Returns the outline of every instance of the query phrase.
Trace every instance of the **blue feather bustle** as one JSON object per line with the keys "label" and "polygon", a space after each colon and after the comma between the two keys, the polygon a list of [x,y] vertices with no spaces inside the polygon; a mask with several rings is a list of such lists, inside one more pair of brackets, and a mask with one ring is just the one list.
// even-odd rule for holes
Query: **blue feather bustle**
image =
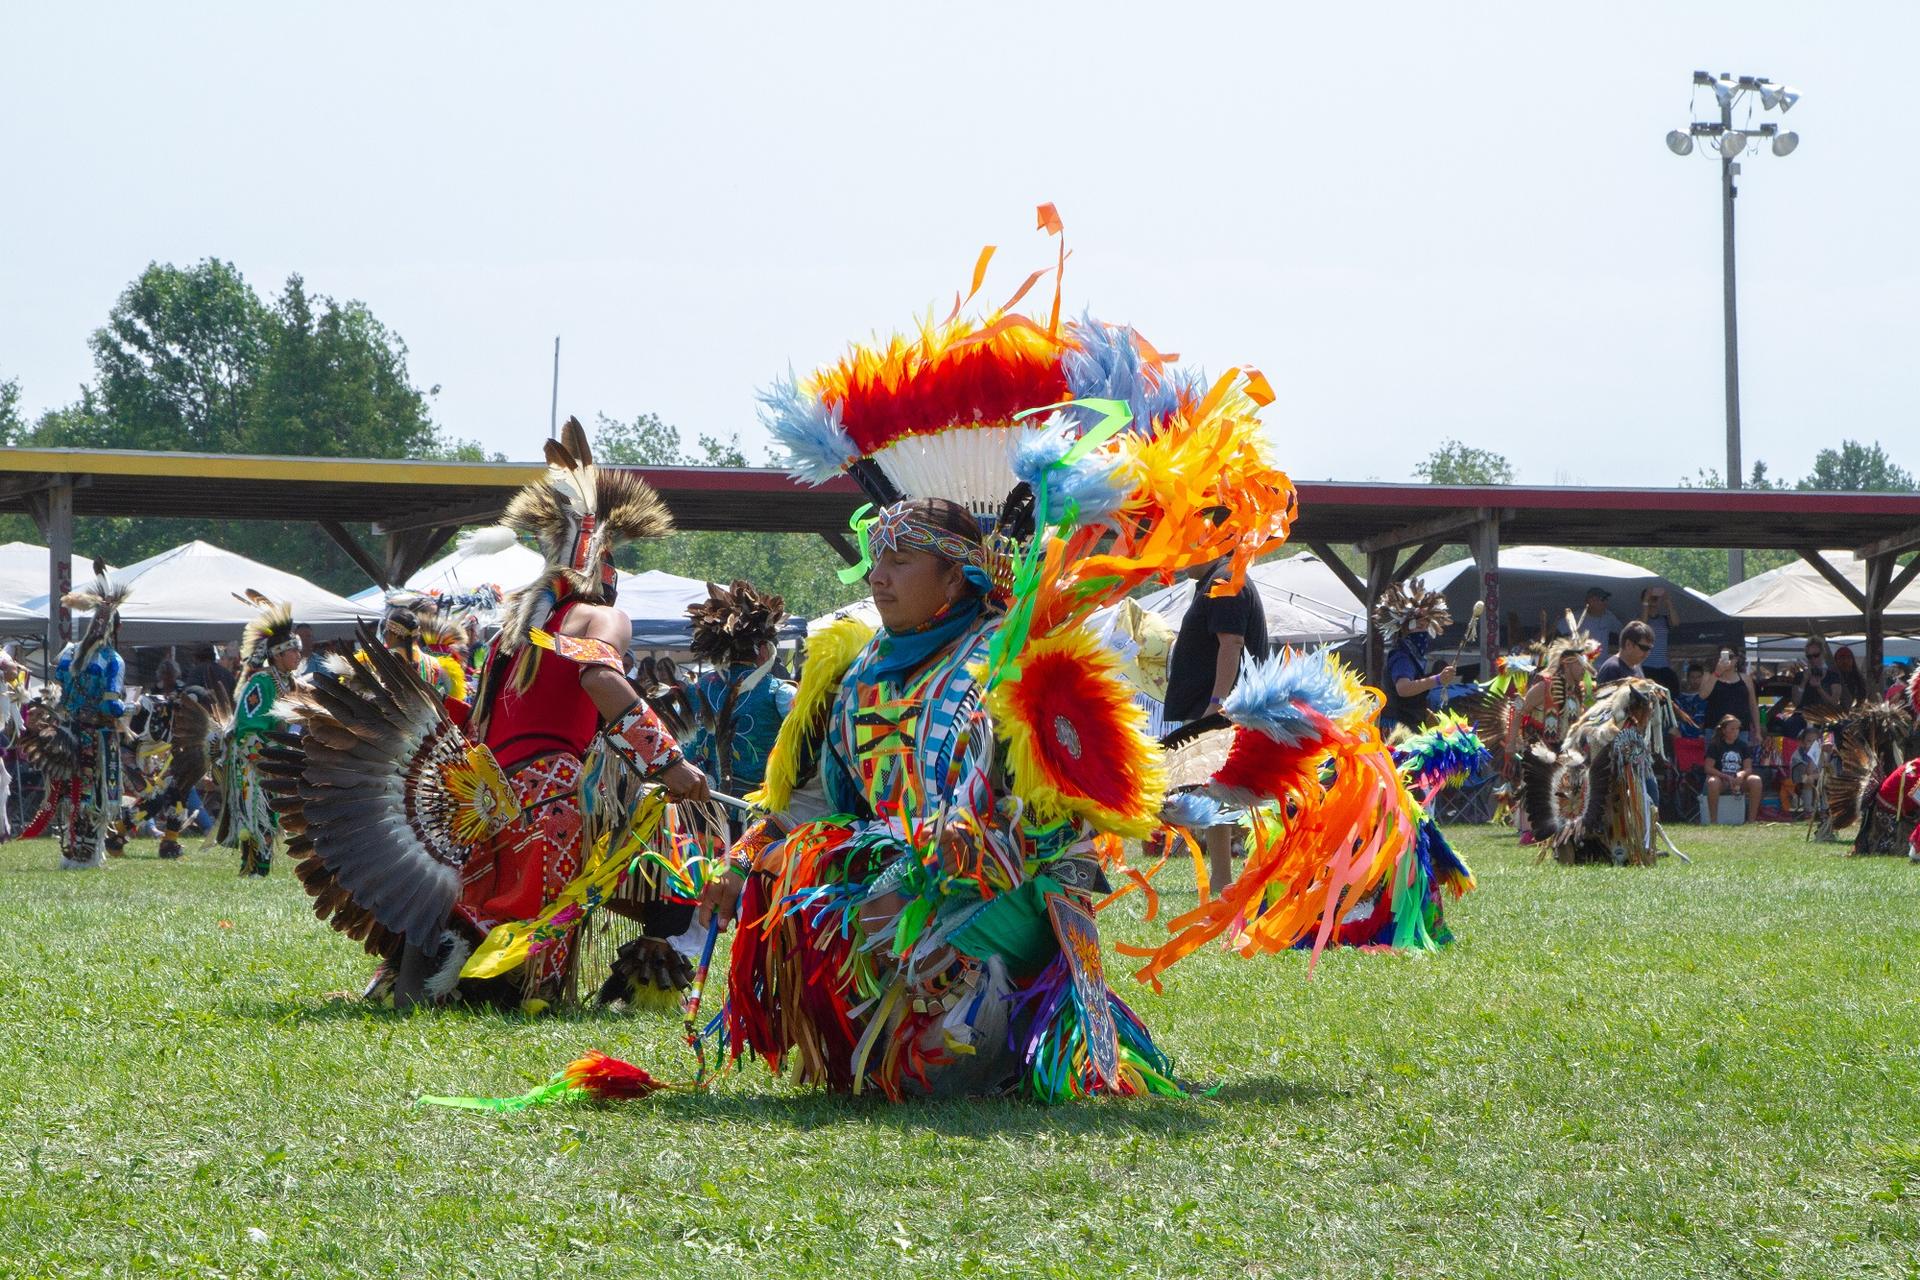
{"label": "blue feather bustle", "polygon": [[786,464],[791,473],[815,486],[837,477],[859,456],[859,449],[842,424],[838,406],[823,403],[802,391],[792,371],[757,394],[759,420],[788,455]]}
{"label": "blue feather bustle", "polygon": [[1311,652],[1288,648],[1263,660],[1244,660],[1239,679],[1223,705],[1223,713],[1235,724],[1260,731],[1284,746],[1301,747],[1325,735],[1326,721],[1337,721],[1361,711],[1354,699],[1355,684],[1344,675],[1341,661],[1328,646]]}
{"label": "blue feather bustle", "polygon": [[1071,507],[1080,526],[1106,521],[1122,508],[1135,487],[1133,474],[1126,460],[1112,449],[1095,449],[1069,467],[1059,465],[1080,438],[1084,427],[1062,410],[1050,415],[1039,431],[1017,441],[1010,461],[1017,477],[1037,489],[1045,477],[1052,511],[1063,514]]}
{"label": "blue feather bustle", "polygon": [[1201,791],[1183,791],[1171,794],[1167,797],[1161,812],[1161,819],[1164,824],[1196,831],[1227,823],[1227,810],[1217,799]]}
{"label": "blue feather bustle", "polygon": [[1143,433],[1178,409],[1183,399],[1197,399],[1197,379],[1192,375],[1170,369],[1158,371],[1143,365],[1133,328],[1103,324],[1084,312],[1080,320],[1068,323],[1068,335],[1077,349],[1067,351],[1062,366],[1074,399],[1104,398],[1126,402],[1133,414],[1132,430]]}

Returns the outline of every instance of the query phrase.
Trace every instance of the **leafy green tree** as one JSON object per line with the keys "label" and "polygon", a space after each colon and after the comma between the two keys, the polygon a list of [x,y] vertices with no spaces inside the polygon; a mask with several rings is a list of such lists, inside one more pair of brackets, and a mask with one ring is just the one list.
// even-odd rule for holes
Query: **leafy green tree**
{"label": "leafy green tree", "polygon": [[1447,439],[1424,460],[1414,466],[1413,475],[1427,483],[1449,485],[1508,485],[1514,481],[1513,468],[1505,456],[1493,451],[1468,446],[1456,439]]}
{"label": "leafy green tree", "polygon": [[0,379],[0,444],[11,446],[19,439],[25,428],[19,409],[20,387],[17,379]]}
{"label": "leafy green tree", "polygon": [[1895,464],[1879,443],[1864,445],[1854,440],[1845,440],[1838,449],[1823,449],[1817,454],[1813,470],[1797,486],[1804,490],[1843,492],[1914,492],[1918,487],[1911,473]]}
{"label": "leafy green tree", "polygon": [[[427,407],[438,387],[422,391],[410,381],[405,344],[362,304],[309,294],[303,278],[293,274],[272,304],[264,303],[232,265],[210,259],[187,268],[153,263],[124,291],[92,341],[96,379],[73,404],[45,412],[30,428],[0,422],[12,442],[50,447],[113,448],[377,458],[486,456],[476,443],[443,437]],[[345,554],[301,519],[281,523],[224,521],[214,510],[161,519],[82,519],[76,527],[76,543],[86,551],[125,565],[192,538],[207,539],[340,591],[359,590],[366,580]],[[29,524],[18,536],[37,537]]]}

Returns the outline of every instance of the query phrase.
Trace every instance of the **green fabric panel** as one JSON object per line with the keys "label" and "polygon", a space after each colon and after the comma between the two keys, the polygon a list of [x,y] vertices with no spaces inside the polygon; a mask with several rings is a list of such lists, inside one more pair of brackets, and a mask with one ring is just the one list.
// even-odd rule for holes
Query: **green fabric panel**
{"label": "green fabric panel", "polygon": [[1001,957],[1016,980],[1034,977],[1051,962],[1059,950],[1045,902],[1046,893],[1062,891],[1062,886],[1052,878],[1041,874],[989,902],[965,927],[949,939],[954,948],[978,960],[994,954]]}

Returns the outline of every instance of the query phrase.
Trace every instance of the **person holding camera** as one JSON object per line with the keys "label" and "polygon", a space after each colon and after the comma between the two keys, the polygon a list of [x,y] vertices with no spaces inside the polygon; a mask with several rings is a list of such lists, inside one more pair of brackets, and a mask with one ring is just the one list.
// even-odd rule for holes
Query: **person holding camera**
{"label": "person holding camera", "polygon": [[1696,693],[1705,703],[1706,723],[1717,725],[1724,717],[1731,716],[1737,721],[1743,734],[1755,734],[1759,725],[1757,694],[1752,677],[1747,672],[1744,656],[1737,656],[1732,648],[1723,648],[1719,652],[1714,668],[1702,673]]}
{"label": "person holding camera", "polygon": [[1678,697],[1681,692],[1680,681],[1669,660],[1670,629],[1679,622],[1670,589],[1662,585],[1645,588],[1641,593],[1639,620],[1651,631],[1651,644],[1641,663],[1644,674],[1661,684],[1673,696]]}

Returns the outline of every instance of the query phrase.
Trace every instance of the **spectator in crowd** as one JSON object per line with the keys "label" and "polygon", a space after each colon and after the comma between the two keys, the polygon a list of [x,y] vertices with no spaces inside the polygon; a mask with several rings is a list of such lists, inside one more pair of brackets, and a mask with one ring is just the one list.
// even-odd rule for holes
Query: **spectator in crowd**
{"label": "spectator in crowd", "polygon": [[1799,706],[1813,710],[1840,709],[1842,705],[1841,676],[1828,662],[1826,642],[1818,638],[1809,638],[1804,649],[1805,666],[1793,687],[1793,697]]}
{"label": "spectator in crowd", "polygon": [[1717,721],[1715,736],[1709,744],[1705,766],[1706,794],[1705,821],[1710,824],[1718,821],[1718,800],[1723,793],[1746,796],[1745,822],[1751,823],[1757,818],[1761,802],[1762,780],[1758,771],[1753,768],[1753,752],[1750,740],[1742,731],[1742,726],[1737,717],[1727,713]]}
{"label": "spectator in crowd", "polygon": [[1652,635],[1650,648],[1641,664],[1644,674],[1660,683],[1671,695],[1678,696],[1681,690],[1678,676],[1670,664],[1669,645],[1671,628],[1678,623],[1677,613],[1669,590],[1661,586],[1646,588],[1641,592],[1639,621],[1647,625]]}
{"label": "spectator in crowd", "polygon": [[1786,740],[1788,744],[1797,742],[1808,726],[1793,698],[1789,695],[1781,699],[1769,712],[1766,718],[1766,733]]}
{"label": "spectator in crowd", "polygon": [[1791,817],[1798,818],[1806,816],[1806,803],[1804,797],[1810,793],[1820,766],[1822,746],[1822,734],[1817,728],[1805,727],[1800,734],[1788,759],[1787,769],[1781,780],[1780,791],[1783,811]]}
{"label": "spectator in crowd", "polygon": [[235,687],[234,674],[220,662],[216,645],[204,644],[194,649],[193,662],[186,676],[186,684],[222,693],[228,703],[232,703]]}
{"label": "spectator in crowd", "polygon": [[1596,683],[1603,685],[1631,677],[1645,676],[1643,665],[1653,645],[1654,633],[1647,622],[1636,620],[1626,624],[1621,632],[1618,651],[1602,662],[1595,675]]}
{"label": "spectator in crowd", "polygon": [[1746,671],[1745,659],[1727,647],[1719,651],[1715,666],[1701,675],[1696,691],[1704,703],[1705,723],[1716,724],[1726,715],[1732,715],[1745,733],[1757,732],[1759,722],[1757,694],[1752,678]]}
{"label": "spectator in crowd", "polygon": [[[1608,604],[1612,592],[1601,586],[1595,585],[1589,587],[1586,593],[1582,612],[1575,620],[1575,625],[1604,648],[1614,643],[1623,628],[1620,620],[1610,612]],[[1564,615],[1556,628],[1556,634],[1569,635],[1567,621]]]}
{"label": "spectator in crowd", "polygon": [[1842,646],[1834,651],[1834,668],[1840,679],[1841,704],[1843,708],[1849,708],[1868,700],[1870,695],[1865,679],[1857,666],[1853,652],[1849,646]]}
{"label": "spectator in crowd", "polygon": [[[1193,571],[1195,589],[1191,606],[1183,618],[1168,663],[1168,686],[1164,705],[1167,728],[1218,712],[1237,680],[1243,657],[1261,661],[1268,656],[1268,641],[1263,607],[1256,587],[1249,578],[1235,594],[1217,597],[1210,590],[1225,575],[1230,560],[1222,557]],[[1210,884],[1216,892],[1231,881],[1231,825],[1218,825],[1205,830],[1204,841],[1208,856]]]}
{"label": "spectator in crowd", "polygon": [[1698,662],[1689,662],[1685,670],[1680,693],[1675,696],[1675,707],[1684,715],[1677,727],[1677,734],[1682,737],[1700,739],[1707,735],[1706,703],[1698,691],[1706,668]]}
{"label": "spectator in crowd", "polygon": [[299,622],[294,629],[294,635],[299,639],[304,657],[301,666],[301,673],[307,675],[314,675],[325,669],[324,659],[316,643],[311,625]]}

